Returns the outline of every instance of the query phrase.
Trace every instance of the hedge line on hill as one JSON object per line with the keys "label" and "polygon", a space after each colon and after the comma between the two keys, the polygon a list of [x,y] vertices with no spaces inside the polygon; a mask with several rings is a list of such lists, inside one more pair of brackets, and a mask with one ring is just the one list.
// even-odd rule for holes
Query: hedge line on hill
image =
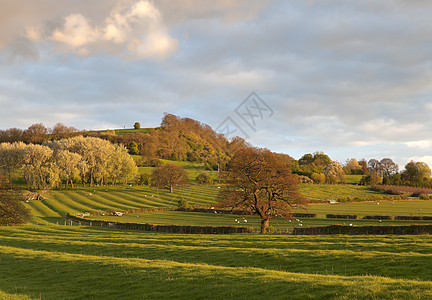
{"label": "hedge line on hill", "polygon": [[226,210],[220,209],[202,208],[176,208],[175,211],[190,212],[209,213],[229,214],[240,215],[251,215],[251,213],[246,211],[240,210]]}
{"label": "hedge line on hill", "polygon": [[111,222],[100,220],[94,220],[82,218],[74,215],[68,214],[67,218],[72,221],[78,222],[82,225],[98,226],[103,227],[108,227],[120,229],[135,230],[149,231],[154,232],[175,233],[179,233],[204,234],[223,234],[246,233],[254,233],[254,227],[221,226],[197,226],[175,225],[159,225],[144,223],[146,224],[138,223],[131,223]]}
{"label": "hedge line on hill", "polygon": [[326,218],[330,218],[345,219],[357,219],[357,215],[347,215],[331,214],[326,214]]}
{"label": "hedge line on hill", "polygon": [[382,220],[393,220],[393,216],[376,215],[373,216],[364,216],[363,219]]}
{"label": "hedge line on hill", "polygon": [[417,235],[432,234],[432,225],[420,225],[398,226],[353,226],[333,225],[322,227],[314,227],[302,228],[304,227],[294,228],[292,235],[334,235],[338,234],[355,235]]}
{"label": "hedge line on hill", "polygon": [[293,212],[292,217],[297,218],[316,218],[317,216],[316,214],[300,213],[294,213]]}

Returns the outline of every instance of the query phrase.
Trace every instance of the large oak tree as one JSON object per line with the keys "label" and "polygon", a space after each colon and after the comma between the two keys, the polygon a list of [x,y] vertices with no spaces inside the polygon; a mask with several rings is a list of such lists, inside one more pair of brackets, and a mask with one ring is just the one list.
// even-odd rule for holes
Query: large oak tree
{"label": "large oak tree", "polygon": [[266,149],[250,147],[246,147],[236,152],[232,158],[229,168],[225,175],[226,175],[227,184],[219,195],[219,206],[237,208],[250,211],[260,217],[261,221],[261,233],[265,233],[269,225],[269,220],[273,217],[288,217],[292,208],[306,203],[305,199],[299,191],[297,178],[293,175],[288,167],[288,162],[282,155],[274,153]]}
{"label": "large oak tree", "polygon": [[160,188],[165,188],[169,189],[170,193],[172,193],[174,187],[187,183],[189,180],[185,169],[180,166],[172,164],[165,164],[156,168],[152,173],[151,178],[152,184]]}

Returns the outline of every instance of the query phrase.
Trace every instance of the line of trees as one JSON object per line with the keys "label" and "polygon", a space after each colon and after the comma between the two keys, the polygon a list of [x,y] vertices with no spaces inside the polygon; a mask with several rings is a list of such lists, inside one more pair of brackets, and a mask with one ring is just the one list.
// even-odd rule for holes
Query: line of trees
{"label": "line of trees", "polygon": [[380,160],[372,159],[368,161],[364,159],[358,160],[354,158],[348,159],[344,165],[336,161],[332,161],[329,156],[321,152],[316,152],[313,154],[305,154],[298,160],[292,159],[289,165],[292,173],[310,178],[314,183],[323,184],[321,183],[336,184],[345,182],[345,175],[364,175],[359,183],[363,185],[376,185],[380,184],[391,185],[399,185],[432,188],[431,170],[427,163],[411,161],[405,165],[404,169],[399,172],[399,167],[391,158],[384,158]]}
{"label": "line of trees", "polygon": [[368,161],[368,174],[363,177],[360,184],[371,185],[383,184],[388,185],[401,185],[419,187],[432,188],[431,168],[426,163],[411,161],[405,165],[404,169],[400,173],[398,165],[388,158],[385,158],[381,160],[372,159]]}
{"label": "line of trees", "polygon": [[83,134],[83,132],[74,127],[69,127],[61,123],[57,123],[53,128],[45,127],[42,123],[38,123],[30,126],[24,130],[16,128],[12,128],[4,130],[0,130],[0,143],[6,142],[10,143],[19,142],[31,143],[36,144],[40,144],[46,141],[59,139],[66,138],[78,135]]}
{"label": "line of trees", "polygon": [[138,172],[138,169],[134,161],[124,146],[111,143],[102,139],[96,138],[78,136],[70,139],[64,139],[48,142],[42,145],[34,144],[26,144],[21,142],[0,144],[0,167],[10,179],[13,171],[17,168],[21,168],[29,189],[61,188],[62,182],[66,189],[69,184],[73,187],[74,182],[80,182],[84,185],[104,185],[109,183],[116,184],[126,184],[129,180],[134,179]]}

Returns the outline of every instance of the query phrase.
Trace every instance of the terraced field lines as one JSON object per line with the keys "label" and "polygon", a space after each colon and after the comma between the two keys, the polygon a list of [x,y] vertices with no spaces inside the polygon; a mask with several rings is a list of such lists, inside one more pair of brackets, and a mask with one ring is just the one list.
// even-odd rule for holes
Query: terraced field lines
{"label": "terraced field lines", "polygon": [[83,207],[84,210],[80,210],[81,212],[99,210],[108,210],[112,207],[95,200],[95,195],[93,194],[84,197],[81,195],[79,195],[73,191],[69,191],[65,193],[64,192],[64,196],[68,198],[68,203],[74,204],[77,206],[82,203]]}
{"label": "terraced field lines", "polygon": [[65,215],[70,212],[74,213],[86,211],[89,211],[90,207],[88,205],[79,203],[72,200],[67,194],[63,193],[54,193],[53,198],[49,199],[46,200],[46,203],[53,206],[53,208],[57,208],[57,211],[63,215]]}
{"label": "terraced field lines", "polygon": [[92,192],[86,196],[89,199],[91,199],[97,203],[105,203],[110,208],[105,210],[115,210],[131,208],[136,208],[140,206],[135,203],[124,199],[124,197],[118,197],[114,195],[113,194],[112,190],[108,190],[108,192],[99,190],[95,190],[97,191]]}
{"label": "terraced field lines", "polygon": [[95,193],[90,193],[89,191],[75,190],[77,191],[73,191],[69,192],[73,197],[77,201],[84,203],[93,203],[93,207],[97,210],[106,210],[104,211],[114,210],[118,208],[118,204],[105,198],[101,198],[96,201],[96,197]]}
{"label": "terraced field lines", "polygon": [[127,191],[116,192],[112,192],[119,197],[124,197],[126,194],[128,197],[130,202],[133,203],[140,202],[142,207],[147,207],[152,208],[166,206],[172,206],[177,204],[171,200],[168,196],[165,196],[166,192],[156,191],[151,192],[153,193],[145,193],[132,190],[125,190]]}

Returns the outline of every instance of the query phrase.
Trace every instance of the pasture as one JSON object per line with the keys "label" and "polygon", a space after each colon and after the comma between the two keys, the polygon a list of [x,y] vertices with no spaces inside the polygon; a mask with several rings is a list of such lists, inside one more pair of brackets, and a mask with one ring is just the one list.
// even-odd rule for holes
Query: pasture
{"label": "pasture", "polygon": [[89,187],[84,187],[67,190],[61,190],[51,191],[46,195],[46,199],[42,201],[29,201],[26,205],[31,209],[34,222],[41,223],[55,223],[64,221],[62,217],[70,213],[78,213],[98,211],[114,211],[138,208],[149,208],[172,207],[176,206],[178,200],[186,200],[191,205],[209,205],[214,204],[219,189],[215,186],[193,186],[176,189],[171,195],[168,191],[146,186],[121,186]]}
{"label": "pasture", "polygon": [[[169,298],[190,299],[324,299],[427,299],[432,297],[431,236],[302,236],[245,234],[229,235],[192,235],[155,233],[80,226],[65,226],[63,216],[69,213],[113,211],[141,208],[163,208],[176,206],[179,199],[187,200],[190,205],[214,205],[219,190],[217,186],[192,186],[176,189],[174,193],[145,186],[129,186],[79,187],[69,190],[50,191],[44,201],[30,201],[26,204],[32,211],[35,225],[12,227],[0,227],[0,299],[165,299]],[[325,219],[325,214],[390,215],[432,215],[432,201],[409,200],[405,201],[382,201],[329,204],[313,204],[298,212],[316,213],[319,218],[295,220],[273,219],[269,224],[279,231],[291,230],[294,226],[317,226],[348,223],[355,225],[425,224],[429,221],[361,220]],[[219,214],[170,211],[133,213],[118,217],[104,215],[91,217],[112,221],[174,225],[227,226],[248,226],[259,227],[259,219],[255,216],[240,216]],[[357,193],[358,197],[381,194],[356,185],[331,186],[321,185],[301,186],[305,193],[322,200],[346,193]],[[201,168],[191,169],[187,172],[202,172]]]}
{"label": "pasture", "polygon": [[[307,209],[306,213],[313,213],[317,214],[317,218],[296,218],[292,220],[281,218],[271,219],[270,224],[278,231],[290,231],[295,227],[303,226],[306,227],[318,226],[339,225],[368,226],[373,225],[400,225],[423,224],[430,224],[432,221],[412,220],[408,221],[400,220],[382,220],[360,219],[367,215],[388,215],[392,216],[405,215],[411,216],[416,215],[423,215],[432,216],[432,201],[402,201],[400,202],[381,202],[379,206],[374,202],[354,203],[338,204],[334,205],[326,204],[320,204],[310,205]],[[164,225],[182,225],[205,226],[248,226],[253,227],[258,231],[260,224],[260,220],[258,216],[242,216],[226,214],[205,213],[172,211],[161,211],[159,212],[126,214],[121,217],[109,216],[92,216],[91,219],[96,220],[103,220],[111,222],[138,223],[144,223]],[[326,219],[325,214],[357,214],[359,219],[354,220],[334,219]],[[306,212],[303,210],[295,210],[295,212]],[[417,214],[419,209],[422,209],[421,214]]]}
{"label": "pasture", "polygon": [[14,299],[32,298],[45,299],[165,299],[169,298],[202,299],[321,299],[325,298],[350,299],[426,299],[432,297],[432,270],[430,260],[432,248],[432,236],[301,236],[245,235],[192,235],[147,233],[90,227],[50,226],[0,227],[0,295]]}
{"label": "pasture", "polygon": [[382,193],[374,191],[369,188],[365,186],[353,185],[352,184],[338,185],[323,184],[319,185],[315,184],[300,184],[300,190],[305,197],[310,200],[320,201],[344,199],[348,198],[352,199],[356,198],[363,201],[369,199],[373,197],[382,197],[386,195]]}
{"label": "pasture", "polygon": [[[64,224],[63,216],[69,213],[120,211],[142,208],[154,209],[159,208],[176,207],[179,200],[186,200],[189,205],[203,205],[208,207],[214,205],[219,191],[218,186],[192,186],[176,189],[171,195],[168,191],[146,186],[129,186],[83,187],[67,190],[50,191],[47,195],[47,199],[40,201],[29,201],[26,205],[31,209],[33,216],[33,223],[42,224]],[[323,226],[335,224],[353,224],[353,226],[372,225],[396,225],[427,224],[432,221],[411,221],[389,220],[366,220],[360,219],[367,215],[414,216],[432,216],[432,201],[415,200],[411,199],[403,201],[375,201],[331,204],[312,204],[302,209],[296,209],[292,212],[317,214],[317,219],[302,218],[301,222],[294,220],[290,221],[282,218],[272,219],[270,225],[279,231],[290,231],[296,226]],[[168,211],[128,214],[121,217],[107,216],[93,216],[92,219],[103,220],[117,222],[146,223],[164,225],[230,226],[249,226],[259,229],[260,223],[258,216],[247,216],[245,223],[243,217],[232,215]],[[349,214],[358,216],[358,220],[326,219],[326,214]],[[309,189],[333,189],[333,187],[324,185],[312,185]],[[342,190],[342,188],[363,188],[358,186],[344,185],[346,186],[335,186],[336,190]]]}
{"label": "pasture", "polygon": [[[172,164],[180,166],[184,168],[189,178],[190,185],[191,184],[195,184],[196,182],[196,177],[200,174],[205,172],[209,174],[215,183],[218,181],[218,172],[213,170],[206,170],[203,163],[197,163],[185,161],[175,161],[160,159],[160,161],[164,164]],[[139,170],[140,174],[142,173],[146,173],[151,174],[151,172],[155,169],[152,167],[140,167]]]}

